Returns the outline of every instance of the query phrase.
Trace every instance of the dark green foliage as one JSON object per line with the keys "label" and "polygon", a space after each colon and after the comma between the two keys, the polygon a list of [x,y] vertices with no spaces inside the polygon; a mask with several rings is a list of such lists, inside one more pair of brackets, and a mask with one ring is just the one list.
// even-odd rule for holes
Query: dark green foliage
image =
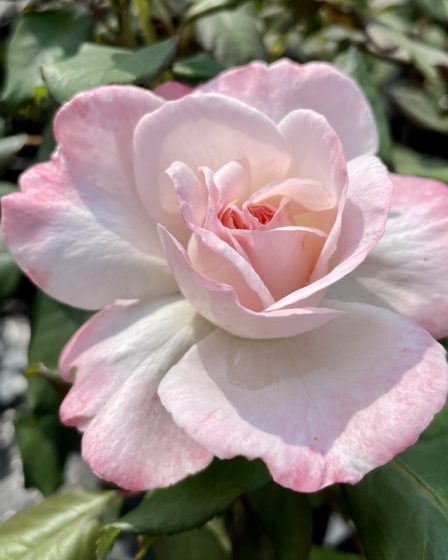
{"label": "dark green foliage", "polygon": [[350,513],[353,517],[361,536],[369,560],[398,560],[402,558],[409,560],[438,560],[446,555],[448,548],[448,418],[448,407],[446,407],[422,435],[418,443],[397,457],[387,465],[376,470],[368,475],[358,485],[344,489]]}
{"label": "dark green foliage", "polygon": [[112,83],[127,84],[140,84],[151,81],[170,65],[175,55],[178,41],[172,38],[151,46],[140,49],[133,52],[125,49],[98,45],[88,43],[84,44],[77,55],[67,60],[44,66],[42,71],[45,82],[53,98],[60,102],[66,101],[80,91]]}
{"label": "dark green foliage", "polygon": [[66,560],[95,560],[95,543],[102,523],[115,516],[120,506],[120,495],[116,492],[89,492],[82,490],[73,490],[68,492],[52,496],[36,506],[18,514],[0,526],[0,560],[22,560],[29,558],[35,560],[47,560],[51,558]]}
{"label": "dark green foliage", "polygon": [[30,100],[34,97],[36,89],[43,84],[40,72],[42,65],[74,55],[81,43],[87,39],[90,33],[92,21],[88,13],[81,6],[72,6],[62,9],[26,13],[20,19],[11,37],[6,60],[6,82],[2,97],[4,105],[11,110]]}

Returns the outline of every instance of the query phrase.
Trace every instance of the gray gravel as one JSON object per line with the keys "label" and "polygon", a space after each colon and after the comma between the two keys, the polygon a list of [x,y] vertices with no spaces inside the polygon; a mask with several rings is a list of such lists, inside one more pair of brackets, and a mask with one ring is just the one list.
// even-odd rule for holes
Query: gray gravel
{"label": "gray gravel", "polygon": [[17,512],[37,503],[42,499],[41,493],[35,489],[24,490],[22,466],[19,452],[14,440],[14,434],[13,419],[14,411],[10,409],[4,412],[0,417],[0,524]]}
{"label": "gray gravel", "polygon": [[26,388],[26,381],[22,374],[27,365],[27,351],[30,335],[30,328],[27,318],[20,315],[0,318],[0,410],[5,409],[24,393]]}
{"label": "gray gravel", "polygon": [[27,319],[23,316],[18,315],[0,319],[0,458],[0,522],[4,521],[18,511],[35,504],[41,499],[41,493],[37,490],[28,490],[24,489],[22,465],[19,452],[14,438],[13,415],[14,417],[13,403],[24,394],[26,387],[26,379],[21,375],[27,364],[27,346],[29,341],[30,331]]}

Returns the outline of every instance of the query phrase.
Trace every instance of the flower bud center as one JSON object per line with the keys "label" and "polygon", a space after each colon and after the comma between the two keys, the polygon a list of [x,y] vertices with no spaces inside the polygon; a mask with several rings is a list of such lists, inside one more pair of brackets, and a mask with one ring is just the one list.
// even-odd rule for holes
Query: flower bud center
{"label": "flower bud center", "polygon": [[261,225],[265,225],[271,221],[276,211],[274,207],[268,204],[261,204],[251,203],[247,205],[247,210],[256,218],[257,218]]}
{"label": "flower bud center", "polygon": [[218,217],[223,225],[230,229],[244,229],[249,230],[258,229],[259,226],[263,226],[269,224],[274,216],[277,210],[276,208],[268,204],[252,203],[244,204],[243,210],[242,210],[233,204],[229,205],[218,213]]}

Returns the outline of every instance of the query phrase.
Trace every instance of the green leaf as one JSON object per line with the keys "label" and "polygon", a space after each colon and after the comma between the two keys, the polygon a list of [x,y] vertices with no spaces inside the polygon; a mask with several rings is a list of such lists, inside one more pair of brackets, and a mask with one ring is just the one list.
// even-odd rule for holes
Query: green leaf
{"label": "green leaf", "polygon": [[348,553],[321,547],[313,547],[309,560],[361,560],[361,557],[355,554]]}
{"label": "green leaf", "polygon": [[0,181],[0,197],[4,196],[5,195],[10,194],[18,190],[15,184],[5,181]]}
{"label": "green leaf", "polygon": [[164,533],[174,533],[203,525],[207,521],[225,510],[242,493],[262,486],[270,479],[265,465],[260,461],[248,461],[242,458],[237,458],[232,460],[224,461],[215,460],[210,467],[195,476],[191,476],[175,485],[164,489],[156,490],[147,494],[138,508],[129,513],[117,522],[121,528],[125,527],[132,532],[153,535]]}
{"label": "green leaf", "polygon": [[401,454],[388,464],[367,475],[362,482],[353,487],[346,487],[344,492],[350,513],[357,527],[362,540],[366,555],[369,560],[439,560],[446,557],[448,545],[448,407],[445,407],[432,424],[422,435],[418,443]]}
{"label": "green leaf", "polygon": [[174,37],[135,51],[114,47],[103,46],[89,43],[83,45],[77,55],[64,61],[44,66],[42,71],[45,82],[51,95],[59,102],[64,102],[80,91],[100,86],[114,83],[121,84],[142,84],[152,80],[169,67],[176,53],[179,38]]}
{"label": "green leaf", "polygon": [[100,520],[104,521],[115,518],[120,506],[120,496],[116,491],[100,492],[89,492],[82,490],[74,490],[64,493],[51,496],[38,505],[17,514],[0,526],[0,560],[47,560],[51,558],[65,560],[95,560],[95,542],[101,525]]}
{"label": "green leaf", "polygon": [[[15,432],[22,460],[26,488],[34,487],[39,489],[44,495],[48,495],[58,489],[63,482],[63,472],[65,463],[70,452],[79,450],[80,444],[80,436],[75,430],[67,428],[60,423],[58,413],[62,397],[54,387],[54,382],[34,374],[28,381],[26,397],[26,404],[17,410],[14,420]],[[44,455],[46,461],[41,461]]]}
{"label": "green leaf", "polygon": [[38,149],[35,160],[36,163],[40,162],[44,162],[50,159],[52,153],[56,147],[56,143],[53,134],[53,121],[54,115],[52,115],[50,120],[46,123],[43,129],[42,136],[42,141]]}
{"label": "green leaf", "polygon": [[414,4],[426,15],[439,21],[443,23],[448,23],[448,0],[413,0]]}
{"label": "green leaf", "polygon": [[247,63],[252,59],[266,59],[266,51],[262,39],[260,24],[252,4],[245,4],[237,8],[220,11],[201,18],[194,24],[198,41],[203,48],[210,53],[220,62],[229,66]]}
{"label": "green leaf", "polygon": [[436,179],[443,182],[448,183],[448,161],[434,157],[424,156],[404,146],[395,146],[392,152],[395,172],[402,174],[406,174]]}
{"label": "green leaf", "polygon": [[261,523],[263,530],[272,542],[277,557],[283,560],[308,560],[311,546],[312,530],[312,512],[308,495],[294,492],[272,483],[251,493],[248,498],[251,506]]}
{"label": "green leaf", "polygon": [[21,272],[10,255],[1,234],[0,235],[0,301],[12,296],[19,284],[21,277]]}
{"label": "green leaf", "polygon": [[247,491],[253,490],[267,483],[270,478],[265,465],[260,461],[248,461],[240,457],[229,461],[215,460],[208,468],[198,474],[187,478],[177,484],[164,489],[160,489],[147,493],[140,505],[135,509],[114,523],[106,527],[102,534],[100,542],[104,539],[110,542],[112,533],[118,537],[117,529],[137,534],[155,535],[176,533],[201,526],[213,517],[219,514],[228,508],[238,496]]}
{"label": "green leaf", "polygon": [[44,84],[40,73],[40,67],[75,54],[79,47],[89,36],[91,27],[91,17],[81,6],[72,6],[62,9],[26,13],[21,17],[17,26],[12,35],[6,59],[6,69],[7,77],[2,99],[6,107],[11,110],[32,99],[36,88]]}
{"label": "green leaf", "polygon": [[36,487],[45,495],[49,495],[63,484],[63,465],[57,445],[61,426],[56,415],[46,415],[42,417],[37,417],[26,411],[19,410],[16,414],[14,420],[15,432],[18,443],[24,470],[25,488]]}
{"label": "green leaf", "polygon": [[[11,296],[17,288],[21,278],[21,271],[15,263],[10,254],[7,248],[2,235],[0,234],[0,301],[1,301]],[[6,182],[0,182],[0,198],[17,190],[14,184]]]}
{"label": "green leaf", "polygon": [[448,114],[439,110],[434,101],[428,94],[421,90],[402,85],[394,85],[389,88],[389,93],[399,109],[419,126],[441,133],[448,133]]}
{"label": "green leaf", "polygon": [[367,25],[367,32],[372,42],[372,50],[381,54],[385,51],[399,60],[407,62],[412,62],[429,81],[433,84],[437,84],[439,80],[438,67],[448,68],[448,54],[437,48],[419,41],[413,37],[409,37],[399,29],[390,27],[378,21],[373,21]]}
{"label": "green leaf", "polygon": [[208,527],[200,528],[169,537],[158,538],[153,547],[153,553],[156,560],[230,560],[231,556],[229,552],[224,548],[214,534]]}
{"label": "green leaf", "polygon": [[30,363],[43,362],[48,368],[56,370],[58,362],[59,355],[64,345],[79,327],[91,316],[91,312],[86,311],[73,308],[58,302],[39,291],[36,295],[31,308],[31,338],[29,348],[29,359]]}
{"label": "green leaf", "polygon": [[184,22],[187,23],[215,12],[237,7],[241,0],[193,0],[190,6],[184,16]]}
{"label": "green leaf", "polygon": [[241,499],[236,501],[227,515],[227,522],[232,541],[232,548],[236,557],[241,559],[252,558],[259,560],[277,560],[273,545],[263,530],[258,520],[252,510],[248,505],[245,496]]}
{"label": "green leaf", "polygon": [[161,0],[167,8],[168,8],[172,15],[180,17],[185,13],[191,0]]}
{"label": "green leaf", "polygon": [[55,389],[48,381],[37,376],[28,377],[28,384],[26,396],[26,404],[28,409],[38,416],[44,416],[48,414],[57,416],[61,401],[61,397]]}
{"label": "green leaf", "polygon": [[177,78],[193,81],[198,81],[209,80],[227,68],[206,53],[201,52],[190,56],[179,59],[173,64],[173,72]]}
{"label": "green leaf", "polygon": [[100,533],[100,537],[97,542],[96,555],[97,560],[106,560],[108,554],[113,547],[115,541],[121,533],[121,529],[110,527]]}
{"label": "green leaf", "polygon": [[373,110],[379,133],[379,155],[385,161],[389,163],[392,145],[388,118],[383,98],[373,83],[372,78],[365,56],[356,47],[352,47],[334,59],[336,66],[342,71],[356,80],[365,94]]}

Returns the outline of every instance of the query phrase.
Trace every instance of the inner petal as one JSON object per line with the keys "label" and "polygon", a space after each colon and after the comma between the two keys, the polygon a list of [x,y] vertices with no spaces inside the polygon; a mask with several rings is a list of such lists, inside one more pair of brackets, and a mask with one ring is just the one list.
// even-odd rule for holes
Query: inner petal
{"label": "inner petal", "polygon": [[232,204],[223,209],[218,213],[218,217],[222,224],[226,227],[230,229],[253,229],[251,222],[239,208],[236,205]]}
{"label": "inner petal", "polygon": [[251,229],[263,230],[267,230],[294,225],[293,216],[291,212],[290,204],[291,200],[287,197],[277,199],[274,205],[266,203],[254,203],[250,200],[246,201],[243,206],[243,211],[254,227]]}
{"label": "inner petal", "polygon": [[266,185],[254,192],[249,201],[255,203],[271,204],[275,205],[278,200],[286,196],[297,203],[303,210],[318,211],[335,207],[338,200],[323,184],[315,180],[298,178],[291,178],[283,180],[276,181]]}
{"label": "inner petal", "polygon": [[233,230],[232,236],[243,250],[246,257],[273,296],[277,300],[298,289],[307,285],[326,238],[326,234],[320,230],[309,228],[288,226],[280,228],[260,230]]}
{"label": "inner petal", "polygon": [[269,204],[244,203],[242,210],[233,203],[223,208],[218,214],[218,218],[224,226],[230,229],[237,229],[250,230],[259,229],[270,225],[274,227],[281,225],[289,225],[289,220],[282,220],[281,224],[276,220],[277,223],[271,223],[278,212],[283,210],[285,204],[281,204],[281,208],[276,208]]}
{"label": "inner petal", "polygon": [[[219,174],[208,169],[201,168],[209,195],[208,209],[204,227],[212,231],[242,257],[252,268],[276,301],[307,285],[326,240],[334,225],[338,204],[338,198],[319,181],[299,178],[282,179],[265,185],[251,194],[247,184],[250,179],[250,172],[239,162],[232,162],[222,167]],[[189,250],[190,258],[194,252],[191,244]],[[210,259],[204,258],[209,270]],[[216,277],[216,264],[211,267]]]}
{"label": "inner petal", "polygon": [[211,193],[213,200],[213,204],[217,207],[222,207],[233,203],[239,205],[250,196],[251,191],[252,175],[249,163],[245,158],[241,160],[228,162],[212,175],[214,187]]}
{"label": "inner petal", "polygon": [[248,211],[252,216],[256,218],[261,225],[265,225],[269,223],[272,219],[277,209],[271,205],[267,204],[263,204],[249,203],[246,207]]}
{"label": "inner petal", "polygon": [[318,229],[328,234],[332,227],[337,213],[338,200],[320,182],[307,179],[294,178],[271,183],[255,192],[245,204],[254,205],[272,206],[278,208],[277,216],[270,223],[270,228],[288,226],[309,227]]}

